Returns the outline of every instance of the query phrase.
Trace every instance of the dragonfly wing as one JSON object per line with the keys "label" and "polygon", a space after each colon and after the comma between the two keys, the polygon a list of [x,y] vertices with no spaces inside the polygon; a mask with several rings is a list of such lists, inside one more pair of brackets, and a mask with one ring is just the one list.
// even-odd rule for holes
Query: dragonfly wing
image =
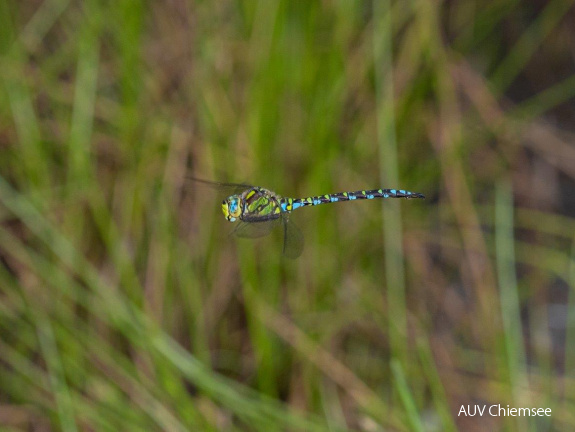
{"label": "dragonfly wing", "polygon": [[229,195],[237,194],[242,192],[253,187],[252,185],[240,183],[215,182],[197,178],[189,176],[185,178],[193,183],[199,184],[203,184],[207,186]]}
{"label": "dragonfly wing", "polygon": [[283,246],[283,254],[288,258],[294,259],[300,256],[303,250],[304,246],[304,237],[301,231],[294,222],[290,221],[286,218],[282,218],[284,239]]}
{"label": "dragonfly wing", "polygon": [[278,223],[280,219],[273,219],[269,220],[254,222],[239,222],[235,229],[230,233],[238,237],[247,238],[253,238],[262,237],[268,235],[272,230]]}

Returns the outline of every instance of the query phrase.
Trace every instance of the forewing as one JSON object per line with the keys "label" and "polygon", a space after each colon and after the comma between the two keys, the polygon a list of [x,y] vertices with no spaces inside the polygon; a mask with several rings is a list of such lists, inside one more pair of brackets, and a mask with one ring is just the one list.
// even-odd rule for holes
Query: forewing
{"label": "forewing", "polygon": [[215,182],[197,178],[189,176],[185,178],[190,181],[193,185],[195,183],[204,185],[219,191],[228,196],[241,193],[242,192],[253,187],[252,185],[240,183]]}
{"label": "forewing", "polygon": [[232,232],[232,234],[238,237],[247,238],[255,238],[262,237],[267,235],[271,232],[274,227],[278,225],[279,219],[272,219],[268,220],[255,222],[246,222],[240,221]]}
{"label": "forewing", "polygon": [[251,222],[240,221],[230,234],[243,238],[254,238],[266,236],[277,226],[281,226],[283,235],[283,255],[288,258],[294,259],[300,256],[304,247],[304,238],[302,233],[295,223],[291,222],[287,218],[283,217],[263,221]]}

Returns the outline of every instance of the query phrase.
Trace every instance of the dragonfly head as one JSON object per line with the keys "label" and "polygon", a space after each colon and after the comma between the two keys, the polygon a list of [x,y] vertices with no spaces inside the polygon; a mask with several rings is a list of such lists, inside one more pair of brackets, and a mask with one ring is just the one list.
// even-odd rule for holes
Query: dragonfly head
{"label": "dragonfly head", "polygon": [[239,217],[241,213],[240,197],[237,195],[232,195],[224,200],[222,203],[222,210],[226,219],[231,222],[235,222]]}

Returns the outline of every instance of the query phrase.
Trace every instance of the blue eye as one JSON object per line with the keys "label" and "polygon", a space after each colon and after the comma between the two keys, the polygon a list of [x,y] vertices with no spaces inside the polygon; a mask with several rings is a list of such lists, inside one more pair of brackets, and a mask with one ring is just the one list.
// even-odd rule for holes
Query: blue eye
{"label": "blue eye", "polygon": [[230,202],[230,213],[232,213],[232,214],[236,212],[238,207],[238,201],[239,200],[235,199]]}

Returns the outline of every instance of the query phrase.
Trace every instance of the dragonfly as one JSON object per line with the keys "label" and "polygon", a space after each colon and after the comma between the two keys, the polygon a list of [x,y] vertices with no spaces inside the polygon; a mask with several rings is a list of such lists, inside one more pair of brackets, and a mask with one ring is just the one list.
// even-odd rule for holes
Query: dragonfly
{"label": "dragonfly", "polygon": [[283,230],[283,255],[289,258],[297,258],[303,252],[304,240],[303,234],[290,218],[292,212],[300,208],[331,203],[359,200],[369,200],[379,198],[388,198],[425,199],[423,194],[400,189],[382,189],[364,190],[349,192],[341,192],[301,198],[295,198],[283,197],[272,191],[261,187],[247,184],[231,183],[221,183],[190,177],[194,181],[203,183],[220,188],[230,189],[234,192],[222,201],[221,207],[226,220],[236,223],[236,227],[231,233],[239,237],[252,238],[261,237],[269,234],[274,227],[281,226]]}

